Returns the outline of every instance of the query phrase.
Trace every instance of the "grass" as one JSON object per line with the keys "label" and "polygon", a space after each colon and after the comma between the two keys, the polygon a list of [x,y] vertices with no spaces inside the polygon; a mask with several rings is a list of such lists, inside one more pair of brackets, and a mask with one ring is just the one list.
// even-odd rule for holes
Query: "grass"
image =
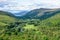
{"label": "grass", "polygon": [[32,19],[34,20],[30,19],[22,20],[21,19],[17,21],[15,18],[5,15],[2,15],[1,13],[0,18],[0,40],[60,40],[60,13],[57,13],[57,14],[47,19],[41,21],[40,19]]}
{"label": "grass", "polygon": [[31,25],[25,24],[27,25],[23,28],[26,29],[31,30],[32,29],[36,29],[38,28],[33,25]]}

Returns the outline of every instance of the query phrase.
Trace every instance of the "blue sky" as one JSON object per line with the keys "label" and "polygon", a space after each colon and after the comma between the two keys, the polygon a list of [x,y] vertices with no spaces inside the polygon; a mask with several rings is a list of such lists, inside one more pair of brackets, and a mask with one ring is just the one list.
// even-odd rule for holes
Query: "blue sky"
{"label": "blue sky", "polygon": [[19,12],[21,10],[30,10],[40,8],[60,8],[60,0],[0,0],[0,10],[7,11],[13,12],[11,11],[15,12]]}

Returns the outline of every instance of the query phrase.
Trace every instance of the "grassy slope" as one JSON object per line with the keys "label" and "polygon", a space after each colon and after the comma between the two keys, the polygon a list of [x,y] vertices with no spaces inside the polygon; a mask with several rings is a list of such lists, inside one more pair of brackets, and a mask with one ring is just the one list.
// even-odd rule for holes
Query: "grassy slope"
{"label": "grassy slope", "polygon": [[[21,23],[21,24],[19,24],[18,26],[11,29],[8,29],[8,31],[7,32],[5,31],[6,29],[5,25],[8,25],[9,23],[14,23],[15,22],[15,19],[13,17],[4,14],[4,15],[0,14],[0,26],[1,28],[0,28],[0,40],[3,40],[4,39],[4,40],[60,40],[60,32],[59,31],[60,31],[60,13],[57,13],[57,14],[49,18],[41,21],[36,19],[31,22],[31,20],[28,20],[26,19],[26,20],[23,20],[21,21],[20,19],[19,23]],[[18,32],[18,29],[21,28],[21,25],[23,30]],[[21,23],[22,22],[24,21],[24,22],[27,22],[25,23],[25,26],[23,26],[24,25],[24,23]],[[35,25],[36,23],[37,25]],[[13,30],[13,29],[15,29]],[[30,23],[31,23],[31,24]],[[15,30],[15,31],[14,31]],[[5,33],[6,32],[6,33]]]}
{"label": "grassy slope", "polygon": [[[38,26],[34,26],[34,24],[30,24],[26,23],[26,26],[22,27],[26,29],[24,30],[26,31],[18,33],[18,35],[13,35],[8,38],[11,38],[11,40],[60,40],[60,35],[59,37],[60,33],[59,30],[60,32],[60,13],[57,14],[49,18],[42,21],[39,21],[39,25]],[[36,23],[37,19],[36,21],[33,23]],[[37,24],[38,24],[38,23],[37,22]]]}
{"label": "grassy slope", "polygon": [[[0,11],[0,37],[2,37],[4,34],[4,32],[8,24],[9,25],[10,23],[14,23],[16,21],[15,18],[9,15],[8,12],[6,12]],[[0,40],[4,40],[1,38],[0,38]]]}
{"label": "grassy slope", "polygon": [[0,14],[0,22],[7,24],[15,21],[15,18],[9,15],[8,12],[5,12],[1,11]]}

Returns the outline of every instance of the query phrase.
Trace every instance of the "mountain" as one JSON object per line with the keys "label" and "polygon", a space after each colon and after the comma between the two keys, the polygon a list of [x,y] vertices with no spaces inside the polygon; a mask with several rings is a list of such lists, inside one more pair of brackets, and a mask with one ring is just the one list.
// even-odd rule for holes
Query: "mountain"
{"label": "mountain", "polygon": [[13,14],[8,12],[2,11],[0,11],[0,24],[3,23],[4,24],[8,24],[15,21],[15,18]]}
{"label": "mountain", "polygon": [[12,13],[4,11],[0,11],[0,15],[5,15],[14,17],[14,15]]}
{"label": "mountain", "polygon": [[[4,12],[2,13],[8,14],[10,16],[21,19],[39,19],[43,20],[52,16],[59,12],[60,12],[60,9],[53,9],[43,8],[39,8],[41,9],[36,9],[29,11],[22,11],[18,13],[14,13]],[[2,12],[1,10],[0,13]]]}
{"label": "mountain", "polygon": [[[60,29],[60,9],[48,9],[43,8],[39,9],[36,9],[32,10],[24,15],[25,16],[18,16],[20,19],[16,18],[18,17],[14,15],[13,14],[8,12],[0,11],[0,40],[60,40],[60,31],[59,33]],[[22,18],[23,19],[21,19],[21,18]],[[17,21],[17,19],[18,19],[18,20]],[[24,19],[26,20],[23,20]],[[41,20],[40,21],[40,19],[41,19]],[[44,19],[46,20],[43,20]]]}
{"label": "mountain", "polygon": [[38,9],[35,9],[30,11],[23,16],[19,17],[25,19],[41,19],[42,20],[50,17],[54,15],[58,12],[60,12],[60,10],[58,9],[51,9],[42,8]]}
{"label": "mountain", "polygon": [[14,13],[15,16],[19,17],[24,15],[28,12],[30,11],[28,11],[24,10],[26,11],[21,11],[17,13]]}

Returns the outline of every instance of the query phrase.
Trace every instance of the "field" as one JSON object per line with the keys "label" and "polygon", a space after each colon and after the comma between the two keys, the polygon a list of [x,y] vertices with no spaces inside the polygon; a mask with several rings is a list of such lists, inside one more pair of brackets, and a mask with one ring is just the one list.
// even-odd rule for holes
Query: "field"
{"label": "field", "polygon": [[57,14],[48,18],[43,20],[37,19],[18,19],[5,15],[0,14],[0,40],[60,40],[60,13],[57,13]]}

